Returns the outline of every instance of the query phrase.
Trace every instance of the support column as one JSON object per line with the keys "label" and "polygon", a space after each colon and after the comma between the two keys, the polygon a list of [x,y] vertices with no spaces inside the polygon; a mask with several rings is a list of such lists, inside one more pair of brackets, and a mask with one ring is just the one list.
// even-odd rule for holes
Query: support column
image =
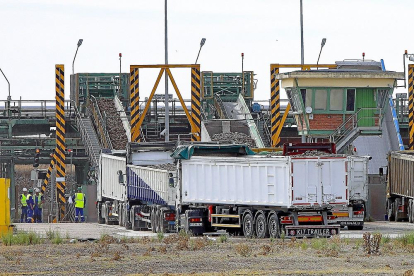
{"label": "support column", "polygon": [[140,142],[140,137],[141,133],[140,132],[140,128],[137,127],[137,124],[140,118],[139,109],[139,70],[140,69],[131,67],[130,70],[130,97],[131,119],[131,142]]}
{"label": "support column", "polygon": [[277,80],[275,75],[280,73],[279,72],[279,68],[275,67],[271,65],[271,107],[270,105],[271,111],[271,146],[273,147],[277,147],[280,140],[277,134],[277,130],[280,123],[280,93],[279,80]]}
{"label": "support column", "polygon": [[413,80],[414,76],[413,72],[414,68],[414,64],[410,64],[409,66],[408,64],[408,97],[409,101],[408,102],[408,108],[409,114],[408,112],[409,124],[409,130],[408,128],[409,134],[409,150],[414,150],[414,101],[413,103],[414,97],[414,84]]}
{"label": "support column", "polygon": [[200,67],[191,67],[191,115],[193,122],[191,132],[191,141],[201,141],[201,106],[200,101],[201,103],[200,88]]}
{"label": "support column", "polygon": [[64,101],[64,65],[55,65],[56,81],[56,147],[54,157],[56,164],[56,168],[57,172],[56,177],[56,184],[57,196],[59,208],[59,220],[63,219],[65,215],[66,200],[65,195],[65,190],[66,186],[65,181],[65,149],[66,151],[65,142],[65,124]]}

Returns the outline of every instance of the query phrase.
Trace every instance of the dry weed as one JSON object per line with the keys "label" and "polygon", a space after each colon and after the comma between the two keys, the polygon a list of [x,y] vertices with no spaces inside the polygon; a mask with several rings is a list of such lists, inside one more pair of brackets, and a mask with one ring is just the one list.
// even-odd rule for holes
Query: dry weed
{"label": "dry weed", "polygon": [[172,234],[174,235],[170,235],[164,238],[163,241],[166,244],[173,244],[178,242],[179,238],[180,238],[178,234]]}
{"label": "dry weed", "polygon": [[272,252],[272,248],[268,245],[262,245],[261,248],[261,253],[260,251],[259,255],[267,255]]}
{"label": "dry weed", "polygon": [[112,259],[113,260],[118,261],[122,259],[123,258],[120,253],[122,253],[120,251],[116,251],[114,254],[114,255]]}
{"label": "dry weed", "polygon": [[163,245],[164,246],[160,246],[158,249],[158,252],[164,254],[168,253],[167,252],[167,246]]}
{"label": "dry weed", "polygon": [[199,250],[207,246],[209,242],[208,241],[207,237],[203,237],[205,238],[198,238],[191,240],[191,249],[194,250]]}
{"label": "dry weed", "polygon": [[412,269],[405,271],[403,275],[404,276],[414,276],[414,273]]}
{"label": "dry weed", "polygon": [[247,257],[251,255],[252,251],[251,247],[248,245],[243,243],[241,244],[237,244],[235,248],[237,254],[238,254],[244,257]]}

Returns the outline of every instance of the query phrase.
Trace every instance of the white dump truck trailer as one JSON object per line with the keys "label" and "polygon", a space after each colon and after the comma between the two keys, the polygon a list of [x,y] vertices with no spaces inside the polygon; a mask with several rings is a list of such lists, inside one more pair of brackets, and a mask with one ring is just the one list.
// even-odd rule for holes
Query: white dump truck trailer
{"label": "white dump truck trailer", "polygon": [[283,229],[288,236],[328,236],[338,233],[340,227],[337,218],[332,211],[334,206],[349,206],[349,177],[350,159],[344,155],[326,156],[276,156],[272,157],[255,155],[245,146],[237,145],[192,145],[173,147],[140,145],[131,145],[127,157],[118,157],[105,154],[101,154],[101,178],[98,187],[98,211],[100,222],[116,223],[135,230],[150,229],[155,232],[184,230],[199,234],[219,229],[236,229],[247,237],[278,237]]}

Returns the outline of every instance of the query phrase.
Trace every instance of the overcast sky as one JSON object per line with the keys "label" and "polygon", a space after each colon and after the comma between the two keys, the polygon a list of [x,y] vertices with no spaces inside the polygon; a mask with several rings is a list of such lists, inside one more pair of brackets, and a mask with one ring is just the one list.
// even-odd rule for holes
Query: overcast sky
{"label": "overcast sky", "polygon": [[[123,52],[122,71],[129,72],[129,64],[164,64],[164,0],[113,0],[0,0],[0,66],[10,81],[12,99],[54,99],[54,64],[64,64],[66,75],[66,98],[69,98],[69,76],[78,38],[84,39],[75,61],[75,72],[119,72],[118,53]],[[199,58],[202,71],[241,72],[241,53],[245,52],[244,69],[254,71],[258,80],[255,99],[268,99],[270,95],[269,64],[274,63],[300,63],[300,43],[299,0],[168,0],[169,64],[194,63],[199,49],[199,42],[203,36],[207,39]],[[366,59],[384,60],[387,70],[403,71],[402,58],[405,48],[414,53],[414,37],[412,33],[412,15],[414,11],[414,0],[304,0],[304,25],[305,63],[316,63],[322,38],[326,37],[327,41],[321,56],[320,63],[332,63],[338,60],[361,58],[362,52],[366,52]],[[190,71],[177,70],[172,71],[185,98],[190,97]],[[157,74],[153,69],[140,73],[141,97],[148,96]],[[7,83],[0,74],[0,99],[5,100],[7,96]],[[156,92],[164,93],[163,84]]]}

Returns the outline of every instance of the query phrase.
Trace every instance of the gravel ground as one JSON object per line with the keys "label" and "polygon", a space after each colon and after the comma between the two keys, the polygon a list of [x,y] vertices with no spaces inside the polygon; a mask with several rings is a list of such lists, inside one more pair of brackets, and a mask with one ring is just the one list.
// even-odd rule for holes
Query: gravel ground
{"label": "gravel ground", "polygon": [[189,239],[184,236],[172,235],[160,241],[156,238],[125,239],[119,240],[108,237],[95,242],[53,244],[47,239],[44,244],[23,246],[0,246],[0,275],[39,275],[50,275],[75,274],[82,275],[407,275],[411,275],[414,264],[414,244],[403,245],[399,240],[384,241],[381,245],[378,253],[368,255],[364,249],[362,240],[334,239],[275,240],[239,239],[228,239],[225,243],[220,243],[220,238],[210,239],[197,237]]}
{"label": "gravel ground", "polygon": [[97,100],[100,111],[102,116],[106,117],[106,125],[108,130],[112,145],[115,150],[125,150],[128,142],[128,139],[126,135],[125,130],[123,127],[122,121],[119,114],[116,109],[115,104],[113,99],[101,98]]}

